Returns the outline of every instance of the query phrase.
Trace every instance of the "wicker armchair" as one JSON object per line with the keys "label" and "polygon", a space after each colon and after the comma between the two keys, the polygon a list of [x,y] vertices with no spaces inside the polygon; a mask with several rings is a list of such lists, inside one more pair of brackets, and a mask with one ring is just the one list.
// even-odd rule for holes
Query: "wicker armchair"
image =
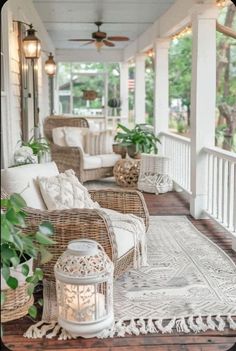
{"label": "wicker armchair", "polygon": [[54,128],[67,126],[72,127],[89,128],[88,122],[85,118],[77,117],[71,117],[57,116],[53,115],[46,118],[44,122],[44,134],[50,144],[51,156],[53,161],[55,161],[60,172],[63,172],[68,169],[73,169],[78,177],[81,183],[90,180],[100,179],[101,178],[113,176],[113,167],[104,167],[89,169],[84,169],[84,164],[83,151],[78,147],[65,147],[59,146],[53,143],[52,135],[52,131]]}
{"label": "wicker armchair", "polygon": [[[66,248],[69,241],[81,238],[87,238],[95,240],[103,246],[106,252],[113,262],[115,270],[114,273],[115,278],[118,277],[132,266],[134,254],[134,249],[130,250],[124,255],[117,259],[117,253],[115,249],[116,245],[113,244],[114,237],[112,228],[109,217],[100,209],[93,210],[89,209],[75,209],[48,211],[49,210],[40,210],[26,207],[25,211],[27,215],[27,231],[31,232],[35,230],[40,222],[45,221],[50,221],[54,226],[54,238],[57,244],[50,247],[49,250],[53,255],[53,259],[46,264],[42,265],[45,279],[54,280],[54,267],[55,263],[58,258]],[[118,190],[100,190],[90,192],[92,198],[100,204],[101,206],[119,211],[123,213],[132,213],[144,219],[146,228],[148,228],[149,218],[148,211],[143,196],[140,192],[132,190],[124,191]],[[8,196],[3,190],[1,196],[2,197]]]}

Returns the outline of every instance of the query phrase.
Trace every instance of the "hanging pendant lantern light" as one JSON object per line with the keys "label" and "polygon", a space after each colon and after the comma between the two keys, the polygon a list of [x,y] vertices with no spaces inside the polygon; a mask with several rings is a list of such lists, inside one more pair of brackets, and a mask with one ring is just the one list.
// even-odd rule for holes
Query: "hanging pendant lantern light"
{"label": "hanging pendant lantern light", "polygon": [[25,38],[23,40],[23,48],[24,54],[26,59],[37,59],[40,57],[41,49],[41,41],[37,38],[35,34],[36,30],[34,29],[32,24],[29,24],[30,28],[27,30],[27,34]]}
{"label": "hanging pendant lantern light", "polygon": [[48,76],[54,76],[56,72],[56,64],[54,60],[54,57],[50,51],[48,58],[45,62],[45,72],[46,72]]}

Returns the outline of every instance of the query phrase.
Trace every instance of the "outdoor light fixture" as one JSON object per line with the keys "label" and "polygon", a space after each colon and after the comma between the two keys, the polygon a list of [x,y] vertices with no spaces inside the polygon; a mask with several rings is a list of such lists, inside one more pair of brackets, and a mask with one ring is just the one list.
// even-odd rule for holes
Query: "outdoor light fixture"
{"label": "outdoor light fixture", "polygon": [[105,44],[101,41],[95,41],[95,45],[97,49],[98,53],[104,45]]}
{"label": "outdoor light fixture", "polygon": [[228,1],[226,0],[216,0],[216,6],[219,7],[225,7],[226,6]]}
{"label": "outdoor light fixture", "polygon": [[48,58],[45,62],[45,67],[44,65],[45,71],[48,75],[49,76],[54,76],[56,72],[56,64],[54,60],[54,57],[50,51]]}
{"label": "outdoor light fixture", "polygon": [[113,264],[100,244],[95,241],[86,239],[74,240],[69,242],[67,249],[59,258],[56,263],[54,269],[56,281],[57,300],[58,308],[58,324],[62,327],[74,337],[81,336],[87,338],[98,336],[103,330],[112,326],[114,320],[113,313]]}
{"label": "outdoor light fixture", "polygon": [[23,40],[23,48],[24,54],[26,59],[37,59],[40,57],[41,49],[41,43],[39,39],[37,38],[35,34],[36,30],[34,29],[32,24],[29,25],[27,24],[30,28],[27,30],[27,34],[25,38]]}

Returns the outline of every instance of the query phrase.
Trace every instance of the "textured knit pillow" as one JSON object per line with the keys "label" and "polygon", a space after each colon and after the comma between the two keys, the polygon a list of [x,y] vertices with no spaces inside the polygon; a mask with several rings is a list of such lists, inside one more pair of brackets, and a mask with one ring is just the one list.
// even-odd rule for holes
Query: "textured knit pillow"
{"label": "textured knit pillow", "polygon": [[64,173],[60,173],[59,175],[51,177],[38,177],[39,186],[43,198],[48,209],[49,210],[63,209],[78,208],[88,208],[93,209],[100,208],[99,204],[93,201],[90,196],[87,189],[80,183],[73,170],[68,170]]}

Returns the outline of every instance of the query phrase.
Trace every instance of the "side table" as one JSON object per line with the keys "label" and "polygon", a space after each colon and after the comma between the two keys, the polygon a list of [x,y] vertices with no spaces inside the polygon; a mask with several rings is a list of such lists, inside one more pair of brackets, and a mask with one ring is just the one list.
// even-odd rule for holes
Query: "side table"
{"label": "side table", "polygon": [[113,169],[113,173],[117,184],[124,187],[137,187],[138,177],[139,177],[140,165],[140,160],[138,159],[134,159],[128,158],[126,159],[122,159],[116,162],[116,163]]}

